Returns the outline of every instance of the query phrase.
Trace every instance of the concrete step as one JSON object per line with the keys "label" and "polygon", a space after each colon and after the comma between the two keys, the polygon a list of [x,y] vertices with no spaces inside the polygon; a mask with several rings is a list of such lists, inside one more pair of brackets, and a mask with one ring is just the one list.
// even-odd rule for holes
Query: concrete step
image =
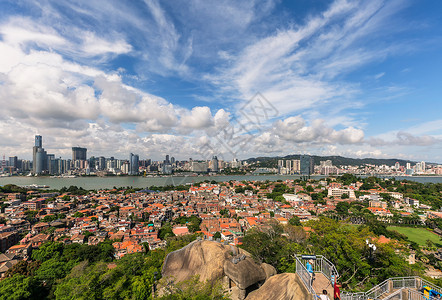
{"label": "concrete step", "polygon": [[318,296],[321,295],[323,290],[327,290],[327,293],[330,299],[333,299],[333,287],[328,279],[321,273],[315,273],[315,279],[313,282],[313,288]]}

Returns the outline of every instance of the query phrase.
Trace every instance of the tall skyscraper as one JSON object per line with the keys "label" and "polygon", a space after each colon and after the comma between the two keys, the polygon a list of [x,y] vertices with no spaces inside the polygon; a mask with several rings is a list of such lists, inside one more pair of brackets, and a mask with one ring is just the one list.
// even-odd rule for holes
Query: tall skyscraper
{"label": "tall skyscraper", "polygon": [[34,161],[35,167],[35,173],[38,174],[42,174],[45,169],[46,171],[46,167],[47,167],[45,162],[47,161],[46,156],[46,152],[43,148],[39,147],[38,149],[37,147],[36,160]]}
{"label": "tall skyscraper", "polygon": [[33,148],[33,172],[36,174],[41,174],[42,172],[47,170],[47,163],[46,150],[45,152],[42,146],[42,136],[36,134],[35,139],[35,144]]}
{"label": "tall skyscraper", "polygon": [[72,147],[72,160],[74,161],[79,160],[83,160],[83,161],[87,160],[87,148],[77,147]]}
{"label": "tall skyscraper", "polygon": [[300,171],[300,160],[292,160],[293,172],[295,173],[299,173]]}
{"label": "tall skyscraper", "polygon": [[14,157],[9,157],[9,166],[13,168],[14,170],[18,168],[18,157],[16,156],[12,156]]}
{"label": "tall skyscraper", "polygon": [[290,160],[286,160],[285,163],[286,163],[286,167],[287,173],[292,174],[292,161]]}
{"label": "tall skyscraper", "polygon": [[313,162],[312,158],[308,155],[301,155],[300,158],[300,171],[301,175],[309,175],[313,173]]}
{"label": "tall skyscraper", "polygon": [[35,138],[35,146],[39,148],[42,148],[42,136],[40,135],[36,135]]}
{"label": "tall skyscraper", "polygon": [[212,161],[211,163],[212,167],[211,171],[213,172],[217,172],[219,171],[218,164],[219,166],[219,162],[217,156],[213,156]]}
{"label": "tall skyscraper", "polygon": [[101,156],[98,159],[98,168],[99,170],[103,170],[106,168],[106,164],[105,166],[106,162],[105,157]]}
{"label": "tall skyscraper", "polygon": [[130,152],[130,157],[129,164],[130,162],[129,171],[129,175],[138,175],[139,171],[139,155],[131,153]]}

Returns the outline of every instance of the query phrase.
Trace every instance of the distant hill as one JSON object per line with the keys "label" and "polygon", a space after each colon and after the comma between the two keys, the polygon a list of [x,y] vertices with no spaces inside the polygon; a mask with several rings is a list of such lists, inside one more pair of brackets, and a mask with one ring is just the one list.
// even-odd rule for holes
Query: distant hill
{"label": "distant hill", "polygon": [[[413,164],[417,163],[409,160],[395,159],[386,159],[366,158],[360,159],[354,158],[350,158],[339,156],[320,156],[312,155],[313,160],[315,165],[319,165],[320,161],[331,160],[334,166],[338,166],[347,165],[360,166],[366,164],[380,165],[384,165],[393,166],[397,161],[401,166],[405,166],[408,161]],[[250,163],[259,161],[261,167],[277,167],[278,160],[287,160],[289,159],[296,160],[300,159],[300,154],[294,154],[281,157],[262,157],[250,158],[246,161]]]}

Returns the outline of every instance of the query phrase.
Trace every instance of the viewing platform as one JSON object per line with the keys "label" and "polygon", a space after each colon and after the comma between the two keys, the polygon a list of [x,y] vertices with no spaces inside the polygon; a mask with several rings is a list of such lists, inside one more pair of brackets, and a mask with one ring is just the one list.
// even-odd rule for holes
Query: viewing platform
{"label": "viewing platform", "polygon": [[[366,292],[353,293],[349,292],[341,291],[341,300],[375,300],[379,299],[404,300],[431,300],[442,299],[442,288],[433,284],[426,280],[417,276],[412,277],[398,277],[390,278],[375,286]],[[319,294],[320,296],[325,289],[330,299],[333,299],[333,285],[336,278],[339,278],[339,274],[335,266],[327,259],[320,255],[296,255],[296,273],[300,278],[305,287],[308,291],[312,300],[319,299]],[[312,280],[312,271],[314,275]],[[309,262],[312,267],[308,266]]]}

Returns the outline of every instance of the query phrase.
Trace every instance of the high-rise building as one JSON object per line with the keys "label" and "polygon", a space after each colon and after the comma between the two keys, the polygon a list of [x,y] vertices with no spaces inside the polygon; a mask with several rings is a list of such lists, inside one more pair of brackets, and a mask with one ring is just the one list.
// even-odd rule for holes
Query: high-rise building
{"label": "high-rise building", "polygon": [[48,170],[47,166],[47,162],[46,151],[45,152],[42,146],[42,136],[36,134],[35,139],[35,144],[33,148],[33,172],[36,174],[40,174]]}
{"label": "high-rise building", "polygon": [[292,160],[292,165],[294,174],[295,173],[299,173],[300,171],[300,160]]}
{"label": "high-rise building", "polygon": [[100,170],[104,170],[106,167],[106,161],[105,157],[101,156],[98,159],[98,169]]}
{"label": "high-rise building", "polygon": [[287,173],[291,174],[293,173],[292,168],[292,162],[291,160],[287,160],[285,161],[286,165]]}
{"label": "high-rise building", "polygon": [[9,157],[9,167],[13,168],[13,170],[17,169],[18,167],[18,157],[16,156],[12,156],[14,157]]}
{"label": "high-rise building", "polygon": [[130,163],[129,170],[129,175],[138,175],[139,171],[139,155],[131,153],[130,152],[130,156],[129,165]]}
{"label": "high-rise building", "polygon": [[36,135],[35,138],[35,147],[42,148],[42,136],[40,135]]}
{"label": "high-rise building", "polygon": [[87,160],[87,148],[77,147],[72,147],[72,160],[74,161],[79,160],[83,160],[83,161]]}
{"label": "high-rise building", "polygon": [[313,162],[312,158],[308,155],[301,155],[300,158],[300,174],[303,175],[311,175],[313,172]]}
{"label": "high-rise building", "polygon": [[213,156],[211,163],[212,167],[211,165],[211,171],[214,172],[218,172],[219,170],[218,166],[219,162],[217,156]]}
{"label": "high-rise building", "polygon": [[39,147],[38,146],[36,156],[36,160],[34,161],[35,167],[35,173],[38,174],[42,174],[45,169],[46,171],[46,163],[47,159],[46,158],[46,152],[43,148]]}
{"label": "high-rise building", "polygon": [[54,174],[56,173],[55,156],[54,154],[47,154],[46,157],[46,170],[47,170],[49,174]]}
{"label": "high-rise building", "polygon": [[192,161],[191,166],[191,171],[193,172],[202,173],[206,173],[208,169],[208,165],[207,162],[200,162]]}

